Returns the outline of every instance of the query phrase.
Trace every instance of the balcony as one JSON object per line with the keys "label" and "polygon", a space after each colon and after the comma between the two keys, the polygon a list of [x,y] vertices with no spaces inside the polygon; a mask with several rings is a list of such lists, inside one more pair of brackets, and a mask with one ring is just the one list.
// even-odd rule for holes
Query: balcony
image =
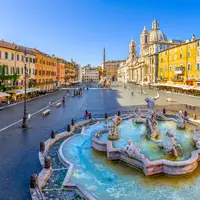
{"label": "balcony", "polygon": [[185,72],[185,67],[176,67],[175,72],[175,73],[181,75],[179,74],[184,74]]}
{"label": "balcony", "polygon": [[182,78],[173,77],[171,80],[171,81],[176,82],[183,82],[185,80],[181,77]]}

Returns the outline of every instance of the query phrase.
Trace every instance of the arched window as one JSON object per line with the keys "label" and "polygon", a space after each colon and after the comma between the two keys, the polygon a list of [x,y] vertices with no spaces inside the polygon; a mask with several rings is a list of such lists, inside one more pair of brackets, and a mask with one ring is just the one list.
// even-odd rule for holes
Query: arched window
{"label": "arched window", "polygon": [[147,35],[145,35],[145,44],[149,43],[148,42],[147,39]]}

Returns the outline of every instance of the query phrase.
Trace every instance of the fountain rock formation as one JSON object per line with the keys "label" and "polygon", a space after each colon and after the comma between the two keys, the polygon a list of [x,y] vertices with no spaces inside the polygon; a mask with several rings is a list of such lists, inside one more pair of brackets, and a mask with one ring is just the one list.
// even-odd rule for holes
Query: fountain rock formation
{"label": "fountain rock formation", "polygon": [[200,125],[196,126],[197,127],[193,130],[194,132],[193,141],[196,147],[199,148],[200,148]]}
{"label": "fountain rock formation", "polygon": [[172,155],[176,157],[181,156],[182,156],[183,152],[181,147],[179,143],[178,145],[178,138],[176,137],[174,132],[170,129],[168,129],[164,138],[162,142],[162,140],[155,140],[153,137],[151,140],[156,143],[159,147],[163,148],[168,155]]}
{"label": "fountain rock formation", "polygon": [[129,140],[127,146],[125,148],[121,148],[120,151],[122,153],[127,156],[131,158],[135,158],[141,160],[145,158],[145,156],[139,152],[142,151],[135,145],[133,144],[131,140]]}
{"label": "fountain rock formation", "polygon": [[144,123],[144,119],[141,118],[141,112],[139,107],[135,107],[134,112],[134,120],[133,121],[138,124],[140,124]]}
{"label": "fountain rock formation", "polygon": [[147,109],[148,109],[147,111],[145,124],[147,129],[147,135],[149,139],[153,137],[154,138],[158,136],[158,125],[156,119],[156,112],[155,99],[156,101],[159,97],[159,95],[157,92],[157,96],[153,98],[151,98],[147,97],[145,100],[147,103]]}
{"label": "fountain rock formation", "polygon": [[176,115],[177,123],[177,128],[181,129],[185,129],[186,128],[184,116],[182,113],[182,111],[178,111],[180,112]]}

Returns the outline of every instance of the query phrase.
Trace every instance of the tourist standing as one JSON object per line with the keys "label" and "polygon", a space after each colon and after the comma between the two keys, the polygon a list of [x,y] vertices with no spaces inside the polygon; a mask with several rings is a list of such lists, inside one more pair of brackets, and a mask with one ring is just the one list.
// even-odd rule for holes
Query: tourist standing
{"label": "tourist standing", "polygon": [[85,112],[85,120],[88,118],[89,114],[87,110]]}

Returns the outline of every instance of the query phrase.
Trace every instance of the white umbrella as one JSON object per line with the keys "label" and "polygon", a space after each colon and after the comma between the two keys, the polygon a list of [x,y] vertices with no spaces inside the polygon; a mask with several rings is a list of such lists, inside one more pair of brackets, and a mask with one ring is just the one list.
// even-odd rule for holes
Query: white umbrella
{"label": "white umbrella", "polygon": [[11,95],[9,94],[4,92],[0,92],[0,97],[7,97]]}

